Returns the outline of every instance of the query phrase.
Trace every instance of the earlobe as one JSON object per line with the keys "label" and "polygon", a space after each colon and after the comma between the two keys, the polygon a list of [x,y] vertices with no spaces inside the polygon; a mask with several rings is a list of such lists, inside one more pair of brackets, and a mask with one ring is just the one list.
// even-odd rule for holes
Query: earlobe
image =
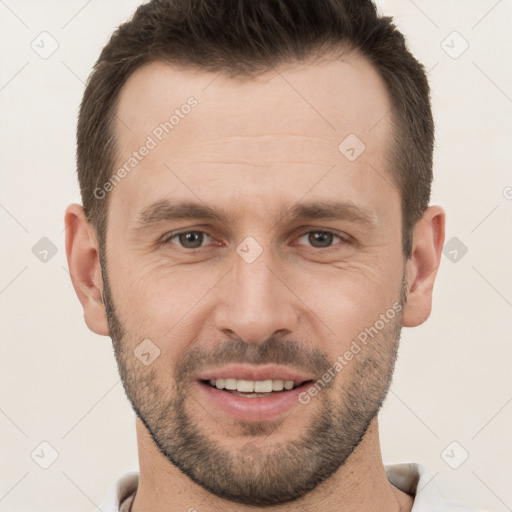
{"label": "earlobe", "polygon": [[93,227],[87,220],[81,204],[70,204],[66,210],[65,215],[66,241],[66,253],[72,284],[84,310],[84,318],[87,325],[96,334],[108,336],[109,330],[105,310],[102,301],[103,283],[97,242]]}
{"label": "earlobe", "polygon": [[425,210],[423,217],[414,226],[412,253],[407,263],[407,287],[408,291],[407,300],[403,310],[402,323],[404,327],[415,327],[426,321],[431,312],[433,287],[440,262],[445,236],[445,211],[439,206],[431,206]]}

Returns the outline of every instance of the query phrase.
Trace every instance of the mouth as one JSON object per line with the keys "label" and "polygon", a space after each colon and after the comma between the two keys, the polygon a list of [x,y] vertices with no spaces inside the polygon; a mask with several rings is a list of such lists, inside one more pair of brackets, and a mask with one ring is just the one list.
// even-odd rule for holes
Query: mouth
{"label": "mouth", "polygon": [[306,381],[302,380],[298,381],[281,379],[251,380],[232,378],[219,378],[215,379],[203,380],[201,382],[206,385],[218,390],[224,391],[233,395],[248,398],[264,398],[296,389],[313,381],[308,380]]}
{"label": "mouth", "polygon": [[246,421],[255,422],[276,419],[285,413],[289,413],[294,407],[303,406],[299,399],[301,394],[315,381],[308,375],[302,374],[286,367],[258,367],[243,365],[236,365],[217,370],[213,370],[198,376],[196,383],[200,399],[205,409],[211,411],[211,415],[216,416],[220,415]]}

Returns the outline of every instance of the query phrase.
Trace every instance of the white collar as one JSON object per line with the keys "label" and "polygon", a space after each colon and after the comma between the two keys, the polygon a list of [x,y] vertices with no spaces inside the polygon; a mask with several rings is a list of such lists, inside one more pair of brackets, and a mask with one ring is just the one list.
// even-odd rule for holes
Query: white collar
{"label": "white collar", "polygon": [[448,501],[443,497],[434,481],[434,477],[426,467],[416,463],[400,463],[402,464],[384,465],[388,479],[393,485],[409,495],[414,496],[414,503],[411,512],[431,512],[434,510],[437,512],[485,512],[478,509],[461,504]]}

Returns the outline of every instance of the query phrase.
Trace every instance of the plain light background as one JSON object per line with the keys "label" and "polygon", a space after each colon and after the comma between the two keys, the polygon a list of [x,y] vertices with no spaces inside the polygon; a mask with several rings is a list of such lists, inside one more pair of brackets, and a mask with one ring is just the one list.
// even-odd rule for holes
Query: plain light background
{"label": "plain light background", "polygon": [[[1,65],[0,70],[0,131],[1,157],[0,218],[2,249],[0,284],[2,355],[0,359],[0,511],[92,511],[99,505],[112,482],[127,470],[138,469],[134,416],[119,380],[110,339],[90,332],[83,321],[83,312],[71,284],[65,253],[63,214],[68,203],[81,202],[75,171],[75,134],[77,110],[88,74],[112,31],[132,14],[138,0],[0,0]],[[447,242],[455,237],[443,256],[437,280],[431,318],[421,327],[403,330],[401,347],[393,385],[379,418],[384,463],[418,462],[428,466],[445,497],[498,512],[512,510],[512,356],[510,326],[512,322],[512,56],[511,0],[377,0],[381,12],[394,16],[412,51],[429,71],[436,128],[435,177],[432,204],[442,204],[447,214]],[[52,47],[45,30],[59,45],[53,54],[43,59],[32,47],[45,36],[45,50]],[[33,250],[44,236],[56,247],[42,263]],[[52,449],[59,457],[45,470],[39,464],[51,461]]]}

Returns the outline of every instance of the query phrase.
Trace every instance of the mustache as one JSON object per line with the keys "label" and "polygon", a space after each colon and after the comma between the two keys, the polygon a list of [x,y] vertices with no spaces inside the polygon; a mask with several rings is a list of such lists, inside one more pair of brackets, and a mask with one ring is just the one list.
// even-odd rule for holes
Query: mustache
{"label": "mustache", "polygon": [[272,337],[261,343],[249,343],[241,339],[232,339],[210,348],[200,344],[187,352],[176,366],[175,378],[177,382],[183,382],[191,379],[200,371],[212,367],[221,366],[225,364],[252,364],[256,365],[273,364],[289,366],[320,378],[333,364],[324,352],[317,348],[312,348],[300,342]]}

